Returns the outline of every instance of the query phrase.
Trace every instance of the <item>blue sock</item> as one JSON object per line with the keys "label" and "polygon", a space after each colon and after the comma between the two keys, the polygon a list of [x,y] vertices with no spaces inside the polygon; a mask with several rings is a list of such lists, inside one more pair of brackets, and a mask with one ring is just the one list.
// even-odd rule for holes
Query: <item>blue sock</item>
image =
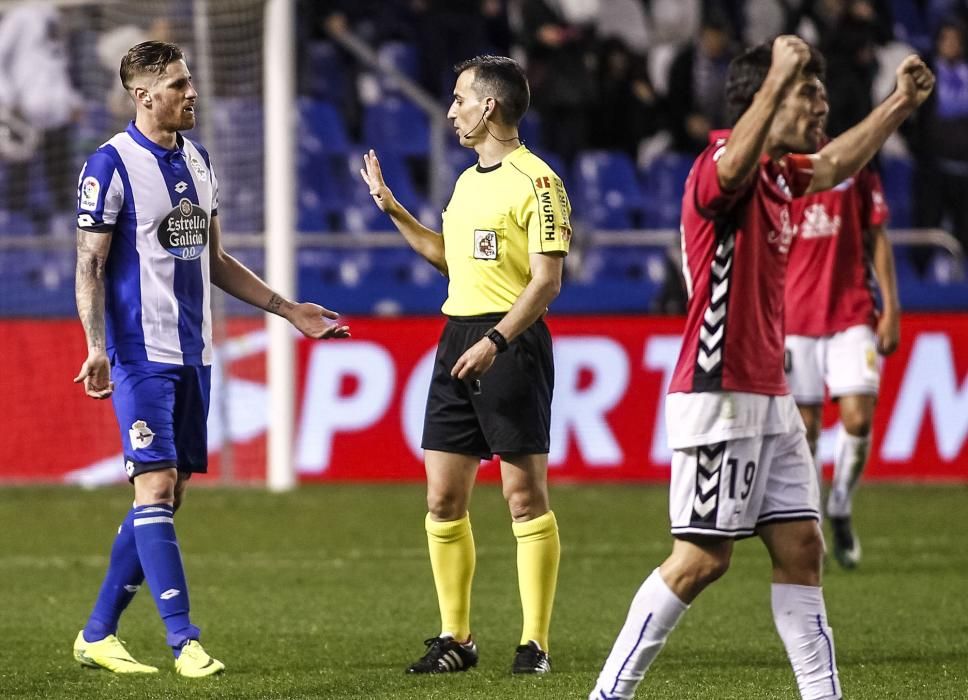
{"label": "blue sock", "polygon": [[136,547],[132,519],[135,511],[132,507],[123,521],[113,544],[108,568],[92,612],[84,629],[84,639],[89,642],[97,641],[117,632],[118,623],[121,615],[133,598],[143,580],[144,576]]}
{"label": "blue sock", "polygon": [[186,641],[199,638],[200,630],[191,624],[189,618],[189,598],[186,578],[173,522],[174,508],[166,504],[135,506],[133,517],[133,527],[138,554],[150,589],[158,610],[167,629],[167,642],[177,653]]}

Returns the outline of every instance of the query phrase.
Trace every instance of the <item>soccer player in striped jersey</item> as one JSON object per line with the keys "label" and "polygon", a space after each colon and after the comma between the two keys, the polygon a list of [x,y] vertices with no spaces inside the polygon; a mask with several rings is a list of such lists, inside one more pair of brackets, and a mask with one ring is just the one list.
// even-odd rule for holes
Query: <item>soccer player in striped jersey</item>
{"label": "soccer player in striped jersey", "polygon": [[174,44],[151,41],[132,47],[121,61],[121,81],[136,105],[135,119],[94,153],[83,167],[78,186],[76,300],[87,343],[87,355],[75,380],[94,400],[112,397],[122,439],[125,472],[134,486],[135,503],[124,519],[113,544],[108,569],[89,620],[74,642],[74,657],[82,665],[123,673],[155,673],[157,668],[136,662],[117,637],[118,619],[145,579],[165,626],[178,675],[200,678],[224,671],[224,664],[208,655],[199,643],[200,629],[190,621],[188,589],[173,521],[191,474],[207,471],[206,421],[209,401],[212,352],[210,297],[211,283],[252,305],[284,317],[309,338],[347,337],[349,328],[330,321],[338,314],[312,303],[293,303],[274,292],[259,278],[221,248],[218,212],[218,181],[207,151],[179,133],[194,127],[197,95],[182,51]]}
{"label": "soccer player in striped jersey", "polygon": [[823,84],[823,58],[796,36],[783,36],[747,51],[731,63],[726,86],[728,108],[735,126],[729,134],[712,134],[711,144],[697,159],[686,181],[682,214],[683,264],[689,296],[683,345],[666,402],[666,418],[673,455],[670,491],[670,516],[674,541],[671,554],[643,583],[632,602],[628,615],[589,697],[598,700],[631,698],[649,666],[692,601],[728,569],[735,540],[756,535],[765,543],[773,564],[771,597],[774,619],[804,700],[832,700],[842,698],[831,631],[820,586],[824,543],[819,526],[819,488],[802,421],[784,377],[783,312],[784,279],[791,240],[795,233],[789,212],[793,198],[830,188],[857,172],[932,90],[935,78],[919,58],[909,55],[897,69],[897,89],[863,121],[817,152],[828,107]]}

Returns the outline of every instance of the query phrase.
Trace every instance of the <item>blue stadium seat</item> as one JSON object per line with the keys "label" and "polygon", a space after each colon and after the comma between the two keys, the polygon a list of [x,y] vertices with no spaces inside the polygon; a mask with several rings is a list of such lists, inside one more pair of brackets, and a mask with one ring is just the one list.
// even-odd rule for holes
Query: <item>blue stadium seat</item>
{"label": "blue stadium seat", "polygon": [[536,111],[528,111],[520,123],[518,132],[522,142],[533,152],[542,151],[541,124],[541,119],[539,115]]}
{"label": "blue stadium seat", "polygon": [[336,103],[341,102],[346,94],[348,86],[348,77],[351,73],[338,47],[330,41],[309,41],[301,55],[301,68],[299,86],[299,93]]}
{"label": "blue stadium seat", "polygon": [[331,103],[308,97],[302,97],[297,100],[300,120],[299,137],[297,141],[299,151],[311,156],[342,155],[349,153],[351,146],[343,119],[336,107]]}
{"label": "blue stadium seat", "polygon": [[344,209],[353,193],[353,189],[366,189],[361,182],[351,182],[352,173],[348,173],[345,165],[350,155],[338,158],[314,157],[300,150],[298,162],[298,173],[299,185],[297,197],[298,208],[297,227],[299,231],[323,231],[343,227],[342,215]]}
{"label": "blue stadium seat", "polygon": [[[379,63],[383,66],[392,67],[415,82],[420,80],[420,64],[418,48],[413,44],[401,41],[390,41],[381,45],[377,51]],[[397,81],[393,78],[381,73],[379,78],[381,89],[384,95],[401,95]]]}
{"label": "blue stadium seat", "polygon": [[400,155],[426,157],[429,152],[429,122],[427,116],[411,102],[400,97],[390,96],[364,109],[363,122],[363,144],[365,148],[374,148],[380,153],[394,152]]}
{"label": "blue stadium seat", "polygon": [[19,211],[0,210],[0,235],[19,236],[31,236],[37,233],[35,224],[32,218]]}
{"label": "blue stadium seat", "polygon": [[593,227],[608,229],[623,229],[635,226],[643,210],[644,201],[639,186],[632,161],[625,153],[614,151],[585,151],[577,156],[574,168],[575,210],[583,212]]}
{"label": "blue stadium seat", "polygon": [[[212,119],[212,128],[215,144],[204,144],[210,152],[219,181],[219,215],[224,232],[253,233],[263,229],[264,192],[263,179],[263,112],[261,103],[258,99],[247,97],[220,97],[214,100],[207,113],[208,118]],[[199,138],[201,133],[193,134],[193,138]],[[243,120],[238,115],[246,115]]]}
{"label": "blue stadium seat", "polygon": [[679,228],[681,213],[681,204],[685,181],[693,162],[692,156],[674,153],[667,153],[656,158],[642,174],[645,213],[644,225],[649,228]]}
{"label": "blue stadium seat", "polygon": [[883,156],[880,161],[881,176],[886,200],[890,209],[890,225],[895,228],[908,228],[912,226],[913,215],[913,164],[909,159],[893,156]]}

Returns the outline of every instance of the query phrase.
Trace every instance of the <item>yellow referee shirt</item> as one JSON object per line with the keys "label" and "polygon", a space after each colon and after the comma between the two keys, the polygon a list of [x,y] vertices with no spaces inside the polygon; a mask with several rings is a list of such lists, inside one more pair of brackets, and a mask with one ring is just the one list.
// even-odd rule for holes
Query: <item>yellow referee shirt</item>
{"label": "yellow referee shirt", "polygon": [[468,316],[507,312],[532,278],[529,254],[559,251],[567,253],[572,232],[570,222],[571,207],[562,182],[548,165],[522,145],[493,167],[485,168],[476,165],[466,170],[458,179],[451,199],[443,213],[443,236],[449,280],[448,296],[442,307],[443,313],[450,316]]}

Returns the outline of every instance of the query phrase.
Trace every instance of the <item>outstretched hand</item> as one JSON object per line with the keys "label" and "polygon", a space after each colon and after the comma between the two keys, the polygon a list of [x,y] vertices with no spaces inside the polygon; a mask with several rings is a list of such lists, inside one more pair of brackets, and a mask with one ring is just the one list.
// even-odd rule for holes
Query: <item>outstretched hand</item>
{"label": "outstretched hand", "polygon": [[73,383],[83,383],[86,395],[95,399],[105,399],[110,397],[114,389],[114,385],[110,377],[110,362],[105,352],[100,350],[91,350],[82,365],[77,376],[73,379]]}
{"label": "outstretched hand", "polygon": [[897,92],[910,101],[912,107],[918,107],[924,102],[933,90],[935,83],[935,77],[933,73],[919,56],[912,54],[905,58],[896,70],[897,82]]}
{"label": "outstretched hand", "polygon": [[374,150],[370,149],[368,153],[363,155],[364,168],[359,171],[363,180],[369,188],[369,193],[380,210],[386,213],[391,213],[396,204],[396,200],[384,181],[379,160]]}
{"label": "outstretched hand", "polygon": [[316,339],[347,338],[351,336],[349,326],[329,322],[339,318],[339,314],[314,303],[304,302],[295,305],[287,315],[289,322],[306,336]]}

